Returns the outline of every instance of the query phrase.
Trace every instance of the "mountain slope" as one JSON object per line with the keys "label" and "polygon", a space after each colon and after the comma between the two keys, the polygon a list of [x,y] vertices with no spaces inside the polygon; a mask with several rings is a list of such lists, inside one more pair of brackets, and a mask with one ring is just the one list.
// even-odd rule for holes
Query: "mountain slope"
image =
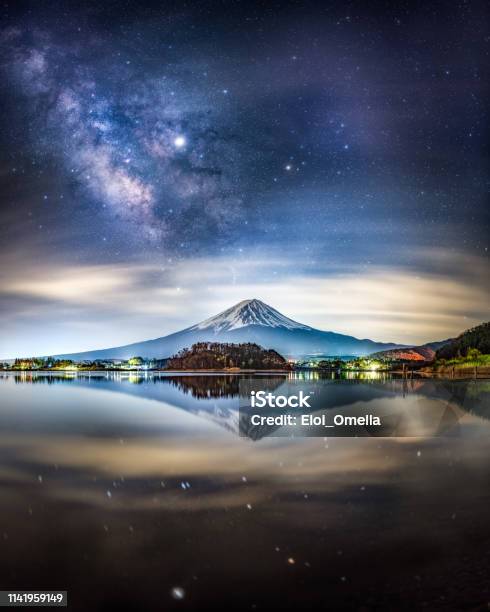
{"label": "mountain slope", "polygon": [[467,330],[454,339],[449,343],[437,350],[437,359],[450,359],[460,356],[466,356],[469,349],[477,349],[483,354],[490,354],[490,322],[486,322],[474,328]]}
{"label": "mountain slope", "polygon": [[432,342],[419,346],[396,348],[377,352],[371,355],[372,357],[380,359],[387,359],[403,361],[420,362],[430,362],[434,360],[437,350],[452,342],[452,338],[447,340]]}
{"label": "mountain slope", "polygon": [[379,359],[387,359],[397,361],[424,362],[432,362],[435,356],[435,352],[431,347],[425,346],[421,346],[419,347],[401,348],[397,349],[387,350],[375,353],[371,357]]}
{"label": "mountain slope", "polygon": [[291,320],[260,300],[254,299],[243,301],[215,316],[181,331],[163,337],[113,348],[60,355],[55,357],[77,360],[114,359],[127,359],[134,356],[160,359],[170,357],[178,351],[197,342],[254,342],[267,349],[272,348],[287,357],[296,357],[318,353],[326,355],[365,355],[377,351],[399,347],[401,345],[386,343],[380,343],[367,339],[361,340],[351,336],[330,332],[325,332]]}

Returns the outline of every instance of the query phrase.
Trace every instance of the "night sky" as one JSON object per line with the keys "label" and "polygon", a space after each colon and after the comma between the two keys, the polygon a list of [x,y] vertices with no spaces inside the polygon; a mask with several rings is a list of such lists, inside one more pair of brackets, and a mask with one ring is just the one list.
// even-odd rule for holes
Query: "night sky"
{"label": "night sky", "polygon": [[259,297],[290,317],[312,326],[379,340],[415,343],[446,338],[489,318],[487,110],[489,34],[484,2],[351,3],[347,2],[156,2],[15,2],[2,3],[0,32],[2,105],[0,120],[1,267],[0,272],[0,357],[85,350],[161,336],[196,322],[243,299]]}

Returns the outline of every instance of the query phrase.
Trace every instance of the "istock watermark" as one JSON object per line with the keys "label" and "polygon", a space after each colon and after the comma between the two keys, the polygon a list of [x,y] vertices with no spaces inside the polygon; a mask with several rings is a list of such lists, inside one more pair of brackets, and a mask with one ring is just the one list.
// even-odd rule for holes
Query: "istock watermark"
{"label": "istock watermark", "polygon": [[250,393],[250,399],[251,407],[256,408],[263,408],[267,406],[271,408],[282,408],[286,407],[295,408],[311,408],[311,406],[308,402],[310,396],[304,394],[303,390],[300,390],[299,395],[274,395],[273,393],[264,391],[257,391],[252,390]]}
{"label": "istock watermark", "polygon": [[277,375],[268,377],[260,376],[242,379],[239,384],[239,434],[257,441],[267,437],[404,437],[444,435],[447,429],[444,425],[456,424],[460,416],[450,402],[441,397],[439,401],[424,402],[424,411],[420,410],[421,398],[417,390],[419,386],[402,381],[378,382],[353,380],[299,380],[286,376]]}

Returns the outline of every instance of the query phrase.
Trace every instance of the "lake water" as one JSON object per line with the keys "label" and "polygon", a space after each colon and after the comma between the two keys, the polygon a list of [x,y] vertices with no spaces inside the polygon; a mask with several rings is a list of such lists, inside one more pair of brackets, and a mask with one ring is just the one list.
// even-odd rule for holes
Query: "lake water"
{"label": "lake water", "polygon": [[[220,603],[235,610],[300,609],[392,610],[409,609],[488,609],[490,597],[490,381],[395,380],[372,374],[360,379],[336,380],[306,373],[288,376],[308,378],[333,400],[328,410],[364,410],[383,405],[419,425],[427,436],[411,437],[306,438],[270,437],[264,432],[252,439],[241,436],[238,409],[239,375],[139,375],[126,373],[74,374],[0,374],[0,589],[68,590],[69,610],[103,610],[112,605],[136,610],[207,609]],[[286,381],[283,375],[263,377],[275,389]],[[395,430],[390,435],[406,435],[407,430]]]}

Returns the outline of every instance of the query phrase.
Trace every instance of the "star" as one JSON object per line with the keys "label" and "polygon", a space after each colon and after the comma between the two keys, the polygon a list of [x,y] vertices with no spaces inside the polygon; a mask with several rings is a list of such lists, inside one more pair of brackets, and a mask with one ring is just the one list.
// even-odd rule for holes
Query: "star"
{"label": "star", "polygon": [[187,142],[185,137],[181,135],[178,135],[174,140],[174,144],[177,149],[181,149],[184,148]]}

